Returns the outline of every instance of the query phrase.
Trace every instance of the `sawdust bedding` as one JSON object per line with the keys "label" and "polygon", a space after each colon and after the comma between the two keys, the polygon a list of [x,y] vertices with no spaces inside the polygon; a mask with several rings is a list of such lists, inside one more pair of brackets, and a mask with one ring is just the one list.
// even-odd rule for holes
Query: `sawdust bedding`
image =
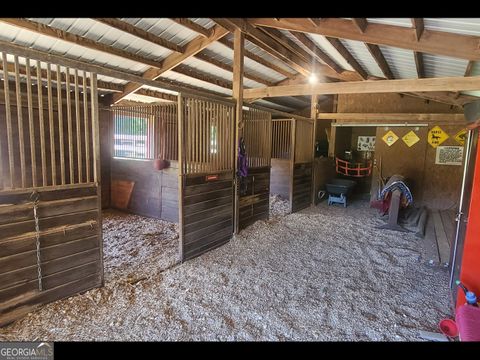
{"label": "sawdust bedding", "polygon": [[375,229],[381,223],[376,212],[363,202],[354,202],[346,208],[339,206],[328,206],[323,202],[316,207],[285,216],[276,215],[267,221],[258,221],[233,238],[229,243],[188,262],[176,265],[177,230],[174,224],[139,218],[124,224],[114,221],[117,215],[124,220],[124,214],[107,215],[105,223],[105,287],[50,304],[7,327],[0,329],[0,340],[114,340],[137,341],[168,340],[343,340],[392,341],[419,340],[418,330],[437,331],[438,321],[450,315],[447,270],[426,266],[422,260],[422,241],[411,234]]}

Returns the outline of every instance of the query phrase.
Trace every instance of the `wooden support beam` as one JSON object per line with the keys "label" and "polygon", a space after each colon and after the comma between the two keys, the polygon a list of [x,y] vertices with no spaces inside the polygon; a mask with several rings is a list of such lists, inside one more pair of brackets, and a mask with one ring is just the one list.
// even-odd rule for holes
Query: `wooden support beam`
{"label": "wooden support beam", "polygon": [[[313,57],[306,51],[284,35],[279,30],[263,28],[261,30],[267,34],[298,57],[306,61],[303,66],[310,73],[315,73],[321,77],[328,77],[348,81],[360,80],[362,78],[355,73],[343,69],[339,66],[316,46],[306,35],[299,33],[299,39],[310,51],[314,53]],[[315,60],[317,57],[326,63],[325,65]]]}
{"label": "wooden support beam", "polygon": [[24,29],[31,31],[57,39],[98,51],[117,56],[124,59],[127,59],[138,62],[155,67],[160,67],[161,65],[158,61],[142,56],[111,46],[103,44],[100,42],[76,35],[47,25],[24,19],[1,18],[0,21]]}
{"label": "wooden support beam", "polygon": [[441,113],[437,114],[419,113],[336,113],[317,113],[317,119],[331,119],[353,121],[386,121],[390,122],[419,121],[463,122],[466,121],[463,114]]}
{"label": "wooden support beam", "polygon": [[[234,31],[234,42],[233,85],[233,97],[236,102],[236,110],[235,141],[235,168],[234,166],[235,173],[238,168],[238,147],[240,136],[240,129],[243,128],[243,79],[244,57],[244,44],[245,42],[244,35],[239,28]],[[234,233],[239,232],[239,194],[236,192],[234,211],[235,209]]]}
{"label": "wooden support beam", "polygon": [[176,102],[177,100],[177,96],[175,95],[164,93],[157,91],[149,89],[141,88],[136,91],[136,95],[137,94],[154,98]]}
{"label": "wooden support beam", "polygon": [[184,47],[162,38],[129,23],[118,19],[112,18],[93,18],[97,21],[112,27],[116,29],[130,34],[142,39],[163,47],[175,52],[179,53],[183,53],[186,49]]}
{"label": "wooden support beam", "polygon": [[211,30],[204,27],[192,21],[187,18],[170,18],[170,19],[183,26],[201,35],[206,38],[210,37],[212,34]]}
{"label": "wooden support beam", "polygon": [[366,43],[365,44],[370,53],[373,57],[380,68],[382,72],[387,79],[394,79],[394,76],[389,66],[378,45]]}
{"label": "wooden support beam", "polygon": [[312,54],[317,58],[325,62],[331,69],[340,74],[344,71],[338,64],[319,48],[313,41],[308,38],[308,36],[303,33],[297,32],[289,32],[311,51]]}
{"label": "wooden support beam", "polygon": [[[266,60],[260,56],[250,51],[245,49],[244,53],[246,57],[275,71],[278,73],[283,75],[287,77],[290,77],[295,75],[295,73],[291,72],[288,71],[281,67]],[[222,38],[217,41],[233,50],[233,43],[229,41],[225,38]]]}
{"label": "wooden support beam", "polygon": [[424,32],[424,22],[423,18],[412,18],[412,24],[415,31],[415,36],[417,41],[421,41],[420,40]]}
{"label": "wooden support beam", "polygon": [[[471,72],[473,68],[474,63],[473,61],[469,61],[466,68],[464,75],[466,77],[467,77],[471,76]],[[454,99],[458,99],[459,98],[461,94],[460,92],[456,92],[454,96]]]}
{"label": "wooden support beam", "polygon": [[319,20],[315,18],[307,18],[310,23],[314,25],[316,27],[317,27]]}
{"label": "wooden support beam", "polygon": [[480,76],[474,77],[452,77],[417,79],[385,80],[369,80],[352,82],[321,83],[313,85],[307,84],[270,87],[250,89],[244,90],[244,98],[247,99],[263,97],[292,96],[298,95],[329,94],[364,93],[391,93],[433,91],[445,91],[480,90]]}
{"label": "wooden support beam", "polygon": [[442,55],[471,60],[480,60],[480,49],[478,45],[480,37],[425,29],[419,42],[416,38],[415,29],[406,27],[369,23],[367,28],[364,33],[360,33],[352,21],[338,18],[327,18],[318,23],[316,27],[304,18],[282,18],[281,21],[275,21],[270,18],[252,18],[248,21],[257,26],[263,26],[303,32],[323,35],[338,38],[360,41],[373,44],[397,47],[426,53]]}
{"label": "wooden support beam", "polygon": [[[202,52],[199,53],[193,56],[198,59],[206,62],[224,70],[229,71],[233,73],[233,66],[232,66],[221,61],[215,59]],[[248,72],[244,70],[244,77],[266,85],[271,86],[275,85],[275,83],[264,79],[250,72]]]}
{"label": "wooden support beam", "polygon": [[368,25],[366,18],[352,18],[352,21],[353,23],[360,32],[361,33],[363,34],[365,31]]}
{"label": "wooden support beam", "polygon": [[425,77],[424,68],[423,57],[422,53],[415,51],[414,52],[414,56],[416,67],[418,78],[423,78]]}
{"label": "wooden support beam", "polygon": [[[98,87],[99,89],[103,89],[118,92],[122,92],[124,87],[120,84],[113,83],[102,81],[97,81]],[[27,76],[27,69],[24,65],[19,65],[19,74]],[[41,79],[46,82],[47,76],[46,70],[41,70]],[[61,78],[62,84],[67,84],[67,78],[65,73],[61,73]],[[14,72],[14,64],[8,63],[7,72]],[[69,79],[69,84],[74,82],[74,76],[70,74]],[[4,72],[3,71],[3,63],[0,63],[0,71]],[[90,79],[87,79],[87,85],[90,86]],[[36,78],[36,73],[32,76]],[[70,87],[70,85],[67,86]]]}
{"label": "wooden support beam", "polygon": [[[162,65],[159,69],[153,68],[148,69],[141,77],[148,80],[155,80],[163,73],[175,67],[189,57],[194,55],[202,50],[213,42],[216,41],[227,34],[227,30],[220,26],[216,26],[212,28],[212,35],[208,38],[200,36],[189,42],[185,47],[184,53],[180,54],[172,54],[162,61]],[[129,83],[125,86],[125,90],[123,93],[114,95],[113,99],[115,103],[117,102],[129,94],[134,92],[142,86],[138,83]]]}
{"label": "wooden support beam", "polygon": [[327,41],[331,42],[330,43],[340,54],[354,69],[364,80],[368,80],[368,74],[358,62],[354,57],[342,43],[339,39],[331,37],[326,37]]}

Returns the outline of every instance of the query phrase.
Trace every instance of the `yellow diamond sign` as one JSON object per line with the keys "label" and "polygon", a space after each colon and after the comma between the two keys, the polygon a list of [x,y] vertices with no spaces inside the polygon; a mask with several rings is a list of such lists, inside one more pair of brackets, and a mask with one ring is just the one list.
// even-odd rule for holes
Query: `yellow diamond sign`
{"label": "yellow diamond sign", "polygon": [[383,141],[389,146],[390,146],[395,143],[398,139],[398,137],[394,132],[390,130],[382,137]]}
{"label": "yellow diamond sign", "polygon": [[467,130],[465,129],[461,129],[454,137],[454,138],[460,145],[464,145],[467,132]]}
{"label": "yellow diamond sign", "polygon": [[428,133],[428,142],[431,146],[435,148],[440,145],[447,139],[449,138],[448,134],[443,131],[439,126],[434,126]]}
{"label": "yellow diamond sign", "polygon": [[414,131],[411,131],[402,137],[402,139],[407,146],[410,147],[417,143],[420,139]]}

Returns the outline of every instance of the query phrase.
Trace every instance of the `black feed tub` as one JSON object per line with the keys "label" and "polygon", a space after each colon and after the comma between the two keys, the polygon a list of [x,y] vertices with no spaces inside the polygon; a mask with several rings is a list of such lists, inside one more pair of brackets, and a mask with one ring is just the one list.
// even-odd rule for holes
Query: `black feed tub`
{"label": "black feed tub", "polygon": [[331,205],[333,203],[342,203],[346,208],[347,204],[347,198],[351,193],[356,183],[355,181],[346,179],[332,179],[330,182],[326,184],[326,190],[329,195],[328,201],[328,205]]}

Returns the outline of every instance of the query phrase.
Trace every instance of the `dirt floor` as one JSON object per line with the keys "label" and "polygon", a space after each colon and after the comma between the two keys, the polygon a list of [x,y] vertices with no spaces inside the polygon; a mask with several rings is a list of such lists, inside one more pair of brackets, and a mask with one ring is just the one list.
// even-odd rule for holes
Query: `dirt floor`
{"label": "dirt floor", "polygon": [[[173,260],[164,260],[161,254],[148,255],[152,250],[163,251],[154,244],[167,231],[152,220],[142,227],[137,241],[151,250],[139,249],[141,265],[133,258],[126,261],[119,252],[106,248],[106,286],[51,304],[0,330],[0,340],[120,340],[131,341],[164,340],[391,340],[420,340],[417,330],[436,331],[439,320],[450,316],[447,269],[428,267],[423,263],[421,241],[412,234],[375,229],[382,222],[377,217],[377,212],[364,202],[354,202],[346,208],[339,206],[328,206],[323,202],[316,207],[286,216],[275,216],[268,221],[259,221],[244,230],[229,243],[186,263],[171,267],[161,273],[159,268],[172,266]],[[115,236],[111,235],[111,246],[126,254],[136,249],[123,241],[127,238],[113,222]],[[168,235],[162,241],[174,244],[176,234]],[[173,225],[167,225],[174,234]]]}

